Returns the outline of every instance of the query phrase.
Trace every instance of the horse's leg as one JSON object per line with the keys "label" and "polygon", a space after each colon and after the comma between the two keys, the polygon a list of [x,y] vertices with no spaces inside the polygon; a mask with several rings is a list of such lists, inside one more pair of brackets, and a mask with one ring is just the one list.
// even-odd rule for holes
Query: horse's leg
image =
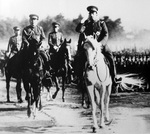
{"label": "horse's leg", "polygon": [[65,94],[65,81],[66,83],[65,79],[66,79],[64,75],[62,78],[62,101],[65,102],[65,96],[64,98]]}
{"label": "horse's leg", "polygon": [[29,84],[29,81],[25,78],[23,78],[23,85],[26,92],[26,96],[25,99],[27,102],[28,103],[27,108],[27,116],[30,117],[31,115],[31,98],[32,100],[31,92],[31,88]]}
{"label": "horse's leg", "polygon": [[28,101],[30,95],[30,91],[29,80],[28,82],[27,78],[23,78],[22,81],[23,79],[23,84],[26,94],[25,100]]}
{"label": "horse's leg", "polygon": [[6,83],[7,95],[7,102],[10,102],[9,90],[10,88],[10,81],[11,77],[7,75],[9,74],[6,74],[6,75]]}
{"label": "horse's leg", "polygon": [[95,100],[94,87],[93,85],[89,85],[91,86],[87,86],[88,93],[91,101],[92,110],[93,122],[93,129],[92,127],[94,133],[95,131],[96,133],[96,129],[98,128],[98,125],[96,115],[96,110],[97,106]]}
{"label": "horse's leg", "polygon": [[36,98],[36,108],[38,108],[39,112],[42,108],[41,95],[41,93],[42,85],[39,85],[37,89],[39,90],[35,92],[37,92],[36,96],[35,100]]}
{"label": "horse's leg", "polygon": [[108,122],[109,120],[109,105],[110,99],[111,89],[111,87],[112,89],[111,84],[107,86],[106,90],[105,103],[106,107],[105,120],[106,121]]}
{"label": "horse's leg", "polygon": [[56,90],[54,94],[52,96],[53,99],[55,99],[59,90],[60,90],[59,83],[59,81],[57,77],[54,77],[54,81],[56,85]]}
{"label": "horse's leg", "polygon": [[18,102],[21,103],[23,102],[21,92],[22,92],[21,83],[21,79],[17,79],[16,90]]}
{"label": "horse's leg", "polygon": [[49,87],[45,87],[47,90],[47,95],[46,100],[49,101],[53,101],[53,100],[50,88],[52,87],[47,86]]}
{"label": "horse's leg", "polygon": [[99,106],[101,114],[100,112],[100,126],[101,128],[105,127],[104,120],[104,101],[106,89],[106,86],[102,85],[102,86],[99,92],[100,92],[100,102]]}
{"label": "horse's leg", "polygon": [[86,101],[86,97],[85,97],[87,93],[87,89],[85,85],[85,83],[82,79],[80,82],[80,86],[82,94],[82,106],[86,108],[88,108],[87,102]]}

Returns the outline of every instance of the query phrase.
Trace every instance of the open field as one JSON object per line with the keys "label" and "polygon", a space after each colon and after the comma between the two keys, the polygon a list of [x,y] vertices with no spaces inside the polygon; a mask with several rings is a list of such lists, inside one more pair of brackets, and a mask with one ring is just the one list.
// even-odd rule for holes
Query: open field
{"label": "open field", "polygon": [[[13,133],[22,134],[42,133],[46,134],[50,133],[61,134],[83,134],[92,133],[91,128],[92,118],[91,114],[91,109],[85,109],[81,107],[81,96],[78,91],[74,86],[67,86],[66,93],[65,92],[66,102],[63,103],[61,100],[61,90],[58,94],[57,98],[52,101],[46,101],[46,89],[43,93],[42,98],[43,109],[40,111],[38,111],[37,117],[34,119],[27,117],[27,103],[25,100],[22,104],[17,103],[17,100],[15,90],[15,82],[11,82],[10,97],[11,95],[11,103],[6,103],[6,96],[5,81],[4,77],[0,79],[0,106],[1,104],[0,111],[0,133],[3,134],[15,134]],[[111,95],[110,110],[110,118],[114,120],[110,125],[98,130],[97,134],[149,134],[150,130],[150,92],[132,92],[130,93],[120,93],[117,95],[113,94]],[[52,87],[52,92],[55,92],[55,87]],[[23,100],[25,96],[25,92],[23,90]]]}

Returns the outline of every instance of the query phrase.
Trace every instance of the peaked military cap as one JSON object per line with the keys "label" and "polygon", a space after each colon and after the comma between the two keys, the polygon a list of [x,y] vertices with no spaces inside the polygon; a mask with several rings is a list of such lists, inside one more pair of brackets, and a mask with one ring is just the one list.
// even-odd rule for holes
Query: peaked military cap
{"label": "peaked military cap", "polygon": [[89,12],[97,12],[98,10],[99,9],[95,6],[88,6],[87,9]]}
{"label": "peaked military cap", "polygon": [[61,25],[57,22],[54,22],[52,23],[53,27],[59,26]]}
{"label": "peaked military cap", "polygon": [[12,28],[15,30],[13,31],[19,31],[20,29],[20,28],[16,26]]}
{"label": "peaked military cap", "polygon": [[31,14],[29,15],[30,19],[37,19],[38,21],[39,17],[39,16],[35,14]]}

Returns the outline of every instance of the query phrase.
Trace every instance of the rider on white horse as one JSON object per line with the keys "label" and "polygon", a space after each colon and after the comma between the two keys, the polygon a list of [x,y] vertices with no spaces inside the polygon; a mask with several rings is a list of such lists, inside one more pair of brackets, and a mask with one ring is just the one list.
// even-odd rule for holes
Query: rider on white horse
{"label": "rider on white horse", "polygon": [[[122,79],[117,79],[116,74],[116,70],[114,62],[112,53],[110,49],[109,49],[107,44],[108,36],[108,30],[106,25],[105,22],[98,19],[97,20],[98,14],[98,8],[95,6],[91,6],[87,7],[89,14],[89,15],[88,19],[84,20],[85,19],[81,20],[81,23],[79,23],[76,29],[76,31],[80,33],[79,39],[78,42],[78,50],[80,51],[84,42],[86,41],[87,37],[88,36],[92,36],[96,39],[98,43],[96,43],[99,47],[104,55],[109,61],[110,65],[110,71],[113,83],[114,83],[115,86],[117,82],[121,80]],[[93,69],[94,61],[91,60],[94,58],[94,55],[93,55],[90,60],[89,63],[89,69]],[[93,46],[93,50],[95,49]],[[92,53],[92,50],[91,51]]]}

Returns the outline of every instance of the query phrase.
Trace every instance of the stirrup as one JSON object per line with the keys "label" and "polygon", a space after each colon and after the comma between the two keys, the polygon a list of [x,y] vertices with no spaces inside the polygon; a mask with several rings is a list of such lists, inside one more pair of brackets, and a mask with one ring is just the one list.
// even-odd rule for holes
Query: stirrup
{"label": "stirrup", "polygon": [[88,68],[90,70],[94,70],[94,65],[88,65],[87,69]]}

